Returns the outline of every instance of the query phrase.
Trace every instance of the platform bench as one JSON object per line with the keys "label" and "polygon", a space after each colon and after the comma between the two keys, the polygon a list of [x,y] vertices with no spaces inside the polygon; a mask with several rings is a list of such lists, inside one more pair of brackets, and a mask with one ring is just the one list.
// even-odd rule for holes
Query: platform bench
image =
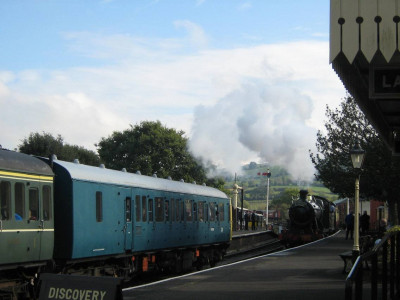
{"label": "platform bench", "polygon": [[349,273],[353,265],[353,252],[351,251],[347,251],[340,254],[339,255],[342,259],[344,262],[344,267],[342,273],[344,274]]}

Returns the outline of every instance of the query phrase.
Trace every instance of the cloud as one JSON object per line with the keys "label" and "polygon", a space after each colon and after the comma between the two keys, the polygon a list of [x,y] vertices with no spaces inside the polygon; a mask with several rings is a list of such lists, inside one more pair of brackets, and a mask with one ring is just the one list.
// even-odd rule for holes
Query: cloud
{"label": "cloud", "polygon": [[200,6],[207,0],[196,0],[196,6]]}
{"label": "cloud", "polygon": [[206,47],[208,43],[208,39],[203,29],[198,25],[190,21],[186,20],[178,20],[174,22],[174,24],[177,28],[184,28],[188,33],[191,44],[197,47],[202,48]]}
{"label": "cloud", "polygon": [[[163,124],[186,132],[192,143],[194,153],[233,171],[240,163],[253,159],[268,160],[271,164],[278,163],[287,164],[294,174],[306,173],[307,149],[311,148],[315,137],[315,127],[320,129],[326,104],[336,105],[344,95],[344,90],[338,78],[329,65],[328,56],[328,42],[305,41],[228,49],[214,49],[200,48],[193,52],[183,54],[177,49],[182,49],[188,41],[199,40],[204,45],[204,32],[192,22],[182,21],[176,25],[186,28],[191,34],[185,39],[147,39],[125,35],[105,35],[87,32],[64,33],[74,53],[103,60],[102,65],[95,67],[80,67],[52,70],[26,70],[16,73],[6,71],[0,72],[0,124],[2,131],[0,142],[4,147],[14,148],[31,132],[48,132],[62,135],[66,142],[94,149],[93,145],[116,130],[123,130],[144,120],[160,120]],[[283,155],[283,150],[293,154]],[[294,170],[300,165],[300,171]]]}
{"label": "cloud", "polygon": [[238,6],[238,10],[246,10],[252,8],[252,4],[249,2],[245,2],[243,3]]}

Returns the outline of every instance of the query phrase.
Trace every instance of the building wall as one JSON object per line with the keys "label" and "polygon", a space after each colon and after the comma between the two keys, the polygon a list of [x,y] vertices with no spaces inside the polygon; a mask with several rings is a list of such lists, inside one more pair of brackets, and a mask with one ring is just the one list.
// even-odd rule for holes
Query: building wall
{"label": "building wall", "polygon": [[[376,200],[370,200],[366,201],[360,201],[360,211],[361,215],[365,210],[370,217],[370,230],[378,230],[379,222],[380,219],[387,219],[388,215],[388,208],[384,202]],[[347,204],[348,203],[344,202],[337,205],[337,226],[341,227],[345,226],[345,218],[347,214]],[[349,211],[354,211],[354,200],[350,200],[349,203],[350,206]]]}

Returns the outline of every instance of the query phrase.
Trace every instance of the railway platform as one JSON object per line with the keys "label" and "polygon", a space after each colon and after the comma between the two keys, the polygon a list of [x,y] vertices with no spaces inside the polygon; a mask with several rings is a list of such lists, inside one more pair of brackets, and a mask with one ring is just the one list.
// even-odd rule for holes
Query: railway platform
{"label": "railway platform", "polygon": [[316,299],[333,300],[344,299],[346,274],[343,274],[343,262],[339,255],[345,251],[352,249],[353,240],[345,240],[343,232],[339,232],[335,235],[300,247],[285,250],[229,265],[217,267],[144,286],[124,290],[123,295],[125,300],[130,299],[172,299],[177,300],[182,299],[250,299],[287,300]]}

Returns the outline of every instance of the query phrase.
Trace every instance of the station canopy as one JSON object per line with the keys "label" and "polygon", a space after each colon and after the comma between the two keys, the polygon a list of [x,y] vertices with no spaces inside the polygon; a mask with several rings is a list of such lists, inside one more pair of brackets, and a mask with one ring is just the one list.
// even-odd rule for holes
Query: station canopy
{"label": "station canopy", "polygon": [[399,44],[400,30],[399,26],[400,20],[400,0],[330,0],[330,62],[346,88],[355,99],[361,109],[366,115],[375,128],[379,132],[394,154],[400,154],[400,57]]}

